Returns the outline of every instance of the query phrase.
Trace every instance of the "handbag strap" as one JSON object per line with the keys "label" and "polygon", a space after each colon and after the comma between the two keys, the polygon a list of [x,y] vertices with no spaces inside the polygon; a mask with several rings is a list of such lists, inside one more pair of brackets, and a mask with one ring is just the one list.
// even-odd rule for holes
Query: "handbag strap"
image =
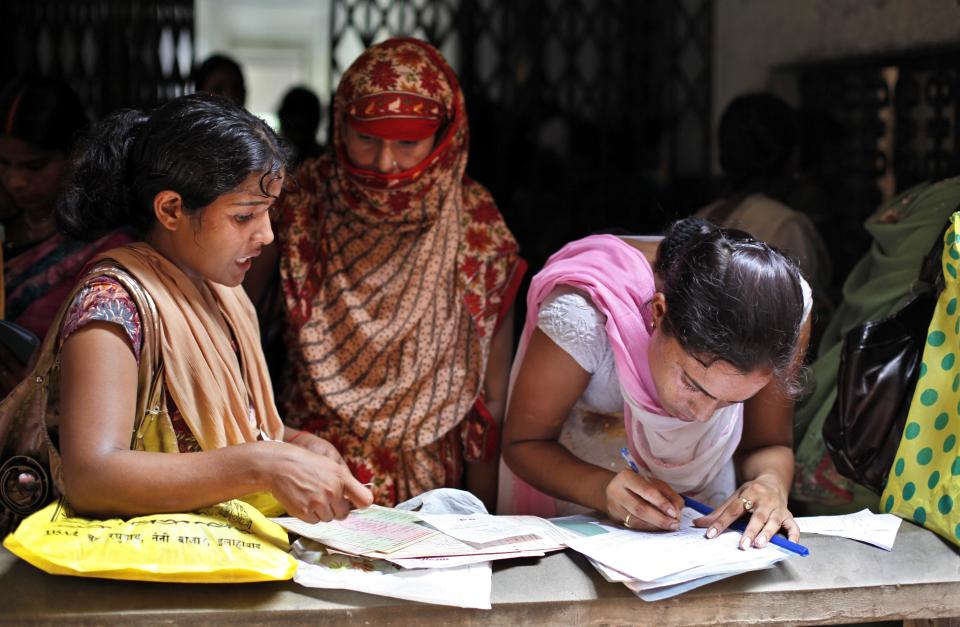
{"label": "handbag strap", "polygon": [[[136,304],[142,329],[142,342],[138,372],[138,395],[133,438],[147,410],[158,406],[163,390],[163,366],[160,345],[159,318],[154,300],[135,277],[109,259],[104,259],[91,267],[84,273],[59,308],[52,327],[56,332],[48,332],[39,351],[37,360],[27,377],[17,385],[0,406],[0,411],[17,411],[7,403],[19,405],[38,394],[46,395],[51,375],[59,366],[59,347],[61,339],[62,323],[67,310],[90,279],[101,276],[113,278],[121,284]],[[51,478],[59,492],[63,493],[62,469],[59,451],[49,436],[45,410],[41,411],[38,418],[42,423],[39,432],[49,456]],[[143,390],[148,390],[148,394],[139,394]]]}
{"label": "handbag strap", "polygon": [[930,250],[922,260],[920,270],[918,275],[918,279],[922,284],[919,289],[924,289],[933,288],[935,296],[939,296],[944,288],[942,257],[945,235],[951,224],[948,220],[947,224],[935,240]]}
{"label": "handbag strap", "polygon": [[164,402],[164,370],[160,342],[159,317],[154,300],[140,282],[125,270],[111,263],[95,266],[86,277],[107,276],[120,282],[136,305],[140,319],[142,341],[138,374],[138,391],[146,391],[146,395],[138,392],[134,426],[131,435],[131,449],[135,448],[137,436],[143,419],[149,414],[155,416],[160,413]]}

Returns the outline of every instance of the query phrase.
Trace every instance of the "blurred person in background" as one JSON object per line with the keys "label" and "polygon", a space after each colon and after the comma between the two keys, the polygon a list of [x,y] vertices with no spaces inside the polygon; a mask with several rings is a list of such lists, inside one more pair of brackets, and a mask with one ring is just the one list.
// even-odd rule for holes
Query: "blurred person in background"
{"label": "blurred person in background", "polygon": [[[131,235],[124,231],[88,233],[91,242],[69,237],[58,230],[54,211],[69,169],[69,156],[75,142],[90,123],[77,94],[64,81],[47,78],[18,78],[5,86],[0,95],[0,185],[11,202],[12,216],[4,222],[3,264],[5,303],[4,318],[42,339],[84,265],[97,253],[132,240]],[[18,359],[2,359],[4,366],[0,371],[0,396],[4,395],[22,375],[24,364]]]}
{"label": "blurred person in background", "polygon": [[239,106],[245,106],[246,98],[246,87],[243,73],[240,64],[229,56],[221,54],[213,54],[200,64],[194,71],[192,78],[197,92],[204,92],[223,96],[229,99]]}
{"label": "blurred person in background", "polygon": [[293,150],[293,161],[295,165],[307,159],[318,158],[324,149],[317,141],[317,134],[322,117],[322,106],[319,99],[314,92],[304,86],[297,86],[290,89],[283,97],[278,113],[280,124],[280,134]]}

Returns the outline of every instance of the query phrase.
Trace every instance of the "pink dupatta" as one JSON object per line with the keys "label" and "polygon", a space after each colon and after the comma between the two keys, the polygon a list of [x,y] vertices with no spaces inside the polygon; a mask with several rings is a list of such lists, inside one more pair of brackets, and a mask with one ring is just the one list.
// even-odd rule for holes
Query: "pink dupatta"
{"label": "pink dupatta", "polygon": [[[605,330],[612,349],[624,404],[625,429],[632,454],[636,460],[680,491],[697,491],[705,486],[729,460],[739,441],[742,424],[742,404],[726,408],[706,423],[686,423],[667,416],[660,405],[650,370],[648,355],[652,317],[647,305],[656,291],[653,270],[641,251],[616,236],[595,235],[568,244],[550,258],[542,271],[533,277],[527,298],[527,316],[511,375],[511,389],[533,332],[537,325],[540,306],[555,288],[563,284],[584,292],[600,312],[606,316]],[[540,492],[517,477],[512,477],[510,504],[513,512],[549,517],[557,514],[554,498]]]}

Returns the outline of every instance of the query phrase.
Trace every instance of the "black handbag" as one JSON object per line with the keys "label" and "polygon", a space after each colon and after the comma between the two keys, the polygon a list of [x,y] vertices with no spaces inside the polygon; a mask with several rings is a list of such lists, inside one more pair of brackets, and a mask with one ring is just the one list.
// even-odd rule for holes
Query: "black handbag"
{"label": "black handbag", "polygon": [[879,494],[883,491],[898,448],[918,378],[927,331],[943,284],[941,261],[943,238],[942,233],[922,263],[918,284],[911,297],[903,307],[889,316],[853,328],[845,336],[838,369],[836,401],[824,421],[822,433],[826,447],[839,473]]}

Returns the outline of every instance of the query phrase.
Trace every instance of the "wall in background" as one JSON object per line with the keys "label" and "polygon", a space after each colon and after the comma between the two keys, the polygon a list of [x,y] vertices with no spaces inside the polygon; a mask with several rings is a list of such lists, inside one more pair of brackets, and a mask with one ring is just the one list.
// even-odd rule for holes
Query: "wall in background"
{"label": "wall in background", "polygon": [[198,63],[214,52],[224,53],[235,58],[243,68],[247,85],[247,108],[268,121],[276,128],[276,113],[283,95],[290,87],[300,84],[308,86],[318,94],[324,103],[330,102],[326,96],[330,67],[330,2],[314,0],[285,0],[266,2],[259,0],[195,0],[195,58]]}
{"label": "wall in background", "polygon": [[776,68],[800,63],[866,54],[902,51],[948,43],[960,43],[960,4],[955,0],[775,0],[717,0],[714,4],[713,107],[714,126],[727,103],[739,93],[750,90],[773,89],[795,104],[798,97],[795,84],[774,72]]}

